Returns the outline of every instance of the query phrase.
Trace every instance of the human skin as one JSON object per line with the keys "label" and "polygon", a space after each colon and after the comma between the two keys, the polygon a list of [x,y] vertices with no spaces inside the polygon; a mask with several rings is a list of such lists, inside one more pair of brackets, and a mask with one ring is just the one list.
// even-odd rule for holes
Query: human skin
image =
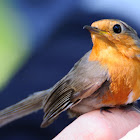
{"label": "human skin", "polygon": [[[68,126],[60,133],[52,140],[95,140],[117,140],[121,138],[123,138],[120,140],[125,140],[129,138],[131,135],[131,139],[133,136],[133,140],[135,140],[135,134],[139,132],[136,130],[135,129],[138,129],[140,130],[140,127],[136,127],[140,124],[140,115],[138,112],[129,110],[115,109],[110,109],[111,113],[103,111],[102,113],[98,110],[87,113],[79,117],[72,123]],[[139,136],[137,135],[138,136],[140,140],[140,133]],[[130,134],[126,134],[129,132],[130,131]],[[134,129],[133,131],[131,132],[132,129]]]}

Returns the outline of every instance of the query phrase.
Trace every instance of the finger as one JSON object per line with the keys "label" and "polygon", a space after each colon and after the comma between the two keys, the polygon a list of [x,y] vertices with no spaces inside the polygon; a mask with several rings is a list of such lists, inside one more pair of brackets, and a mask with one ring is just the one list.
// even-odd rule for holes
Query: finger
{"label": "finger", "polygon": [[99,110],[90,112],[85,114],[81,116],[63,130],[59,135],[54,138],[54,140],[66,140],[64,139],[71,140],[92,140],[96,139],[97,140],[117,140],[122,137],[129,131],[139,125],[140,121],[140,114],[134,111],[127,111],[116,109],[111,109],[111,111],[112,113],[105,112],[101,113],[100,112]]}
{"label": "finger", "polygon": [[130,131],[122,138],[119,140],[140,140],[140,124],[139,126]]}

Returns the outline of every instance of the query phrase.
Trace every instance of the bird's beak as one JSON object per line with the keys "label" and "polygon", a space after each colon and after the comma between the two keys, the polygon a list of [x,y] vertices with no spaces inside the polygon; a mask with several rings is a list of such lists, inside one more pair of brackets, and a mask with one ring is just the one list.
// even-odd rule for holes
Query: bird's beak
{"label": "bird's beak", "polygon": [[103,31],[98,28],[87,25],[86,24],[83,28],[83,29],[87,29],[90,33],[97,35],[102,35],[106,32],[104,31]]}

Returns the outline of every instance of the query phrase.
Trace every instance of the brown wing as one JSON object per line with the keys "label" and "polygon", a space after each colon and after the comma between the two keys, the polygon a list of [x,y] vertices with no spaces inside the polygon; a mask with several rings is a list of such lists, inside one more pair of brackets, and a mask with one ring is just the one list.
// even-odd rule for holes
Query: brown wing
{"label": "brown wing", "polygon": [[92,94],[99,89],[104,82],[109,79],[108,73],[107,69],[102,67],[97,60],[92,62],[88,60],[90,52],[90,50],[88,53],[77,62],[71,70],[64,78],[54,85],[53,89],[49,97],[47,97],[44,101],[44,113],[45,111],[44,119],[41,125],[41,127],[45,127],[47,126],[54,121],[55,118],[62,112],[68,109],[69,108],[74,106],[79,103],[82,99],[86,98]]}

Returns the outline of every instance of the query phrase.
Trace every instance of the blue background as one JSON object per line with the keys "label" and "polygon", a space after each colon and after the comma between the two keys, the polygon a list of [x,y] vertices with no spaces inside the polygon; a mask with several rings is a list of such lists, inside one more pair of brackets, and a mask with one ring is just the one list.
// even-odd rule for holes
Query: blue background
{"label": "blue background", "polygon": [[[30,41],[31,52],[32,52],[28,60],[24,65],[13,78],[5,89],[1,92],[0,97],[0,110],[19,101],[26,97],[34,92],[46,89],[52,86],[66,74],[74,64],[77,61],[89,50],[92,48],[92,43],[90,38],[90,34],[86,31],[82,29],[84,25],[90,25],[93,21],[106,18],[120,19],[126,22],[134,28],[140,34],[140,26],[139,28],[140,20],[140,11],[139,7],[140,3],[139,0],[132,1],[126,0],[119,0],[115,1],[107,0],[81,0],[77,1],[69,0],[11,0],[10,3],[12,8],[19,13],[20,16],[23,17],[28,27],[28,31],[27,35]],[[59,117],[53,124],[46,128],[42,129],[39,127],[42,121],[43,115],[43,110],[32,114],[9,124],[0,129],[0,140],[41,140],[49,140],[56,136],[63,129],[70,123],[74,120],[72,119],[68,119],[66,112],[62,113]]]}

